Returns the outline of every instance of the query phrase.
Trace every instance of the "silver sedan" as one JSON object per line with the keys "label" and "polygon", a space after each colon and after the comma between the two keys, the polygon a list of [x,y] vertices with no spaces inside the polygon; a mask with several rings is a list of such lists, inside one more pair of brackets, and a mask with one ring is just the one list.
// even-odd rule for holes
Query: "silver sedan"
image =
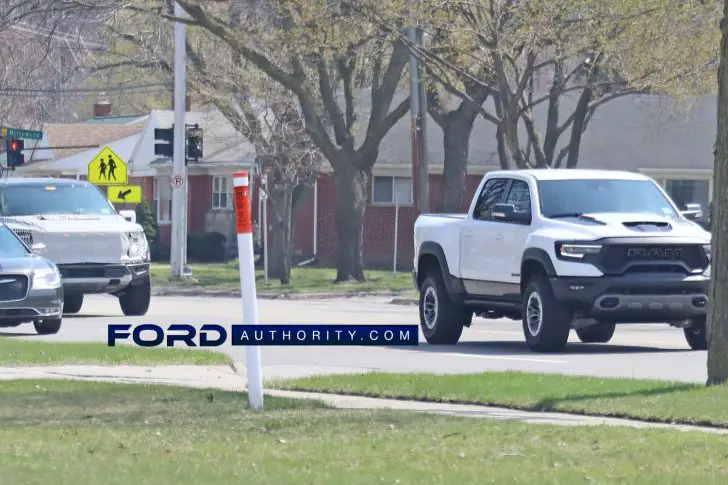
{"label": "silver sedan", "polygon": [[46,246],[37,244],[30,248],[7,226],[0,224],[0,327],[14,327],[32,321],[38,334],[56,334],[60,329],[62,321],[63,289],[61,276],[55,264],[42,256]]}

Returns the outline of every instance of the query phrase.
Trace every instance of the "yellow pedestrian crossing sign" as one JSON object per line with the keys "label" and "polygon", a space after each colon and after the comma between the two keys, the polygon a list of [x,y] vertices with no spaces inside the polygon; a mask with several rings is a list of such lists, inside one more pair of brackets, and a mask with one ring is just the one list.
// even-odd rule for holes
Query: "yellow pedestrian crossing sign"
{"label": "yellow pedestrian crossing sign", "polygon": [[104,147],[94,159],[89,163],[88,168],[87,180],[92,183],[98,185],[126,185],[128,182],[128,168],[126,162],[122,159],[108,147]]}
{"label": "yellow pedestrian crossing sign", "polygon": [[113,203],[141,203],[142,199],[142,187],[137,185],[135,186],[112,186],[108,187],[108,200]]}

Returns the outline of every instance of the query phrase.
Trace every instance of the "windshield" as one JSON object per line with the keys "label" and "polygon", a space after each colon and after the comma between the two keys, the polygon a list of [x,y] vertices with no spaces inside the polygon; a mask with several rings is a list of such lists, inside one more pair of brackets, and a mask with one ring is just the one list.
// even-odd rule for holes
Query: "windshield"
{"label": "windshield", "polygon": [[28,185],[13,185],[5,187],[0,194],[0,215],[7,216],[14,216],[64,214],[109,215],[116,212],[103,194],[95,186],[86,184],[56,185],[51,183],[43,185],[38,184]]}
{"label": "windshield", "polygon": [[7,226],[0,226],[0,258],[13,258],[24,257],[30,254],[28,250],[25,246]]}
{"label": "windshield", "polygon": [[669,200],[652,181],[646,180],[569,179],[571,180],[546,180],[538,182],[541,211],[545,217],[561,217],[576,216],[589,213],[650,213],[677,219],[679,215]]}

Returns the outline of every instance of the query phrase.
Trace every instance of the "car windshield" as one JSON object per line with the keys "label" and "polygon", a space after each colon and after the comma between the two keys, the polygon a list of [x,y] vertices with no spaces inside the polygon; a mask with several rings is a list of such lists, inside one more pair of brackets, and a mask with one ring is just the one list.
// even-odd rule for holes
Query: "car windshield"
{"label": "car windshield", "polygon": [[26,247],[7,226],[0,226],[0,258],[13,258],[24,257],[30,254],[29,250]]}
{"label": "car windshield", "polygon": [[0,194],[0,215],[9,216],[43,215],[58,214],[109,215],[115,212],[113,207],[99,190],[94,186],[83,183],[75,184],[50,184],[27,184],[6,186]]}
{"label": "car windshield", "polygon": [[678,219],[679,215],[670,201],[651,180],[575,179],[567,180],[544,180],[538,182],[541,211],[545,217],[577,217],[582,214],[595,213],[651,213],[670,218]]}

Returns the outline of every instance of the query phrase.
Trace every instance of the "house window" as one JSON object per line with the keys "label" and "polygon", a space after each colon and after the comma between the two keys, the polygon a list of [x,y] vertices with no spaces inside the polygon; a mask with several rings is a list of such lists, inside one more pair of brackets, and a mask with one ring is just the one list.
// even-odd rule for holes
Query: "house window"
{"label": "house window", "polygon": [[380,176],[374,176],[372,186],[372,204],[393,204],[398,201],[401,204],[412,204],[412,177],[406,177]]}
{"label": "house window", "polygon": [[171,222],[172,202],[172,195],[171,178],[168,176],[159,176],[154,179],[154,198],[153,203],[156,207],[154,209],[157,215],[158,222]]}
{"label": "house window", "polygon": [[699,203],[704,213],[707,213],[710,200],[710,180],[694,180],[666,179],[664,185],[666,191],[680,209],[684,210],[689,203]]}
{"label": "house window", "polygon": [[224,176],[215,176],[213,179],[213,191],[212,210],[228,210],[232,208],[232,178]]}

